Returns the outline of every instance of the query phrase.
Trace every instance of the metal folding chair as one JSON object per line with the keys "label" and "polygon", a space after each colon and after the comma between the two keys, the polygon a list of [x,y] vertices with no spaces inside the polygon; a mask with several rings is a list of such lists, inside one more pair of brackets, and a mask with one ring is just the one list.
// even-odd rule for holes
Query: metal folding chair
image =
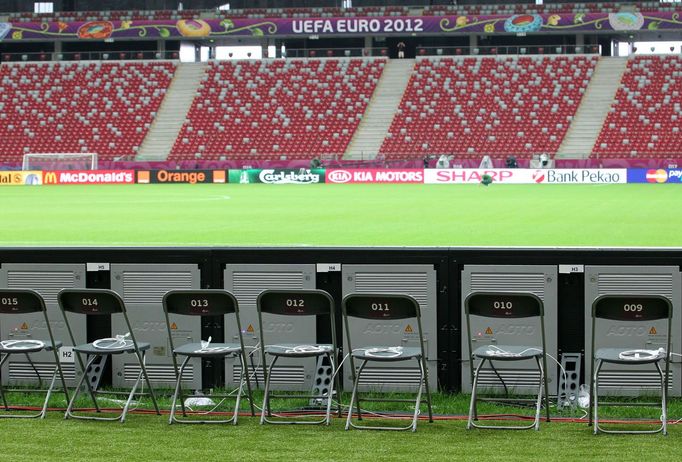
{"label": "metal folding chair", "polygon": [[[593,432],[596,436],[599,432],[621,434],[652,434],[661,432],[667,434],[667,387],[670,369],[671,330],[673,311],[672,305],[669,299],[663,296],[641,295],[604,295],[597,298],[592,305],[592,353],[591,357],[592,373],[590,384],[590,425],[594,423]],[[599,423],[599,404],[598,400],[599,384],[599,376],[602,366],[607,363],[617,364],[621,367],[631,366],[653,365],[660,376],[661,405],[661,426],[652,430],[618,430],[604,429]],[[666,348],[660,348],[656,350],[640,349],[645,345],[634,345],[630,347],[608,348],[596,348],[596,324],[598,319],[621,323],[642,322],[648,322],[667,319],[667,326],[665,342]],[[652,406],[646,403],[631,403],[627,405]],[[664,371],[660,365],[660,361],[664,361]]]}
{"label": "metal folding chair", "polygon": [[[339,389],[336,369],[338,350],[336,335],[334,302],[329,294],[321,290],[298,290],[294,291],[274,290],[265,290],[257,297],[257,305],[261,347],[261,356],[265,385],[263,404],[260,423],[283,424],[330,424],[332,403],[335,390]],[[319,387],[319,393],[301,395],[287,394],[274,394],[270,391],[274,368],[279,358],[322,358],[328,359],[334,374],[334,380]],[[332,340],[332,344],[317,344],[282,343],[274,345],[268,344],[263,326],[263,314],[271,316],[323,316],[329,319]],[[294,413],[288,412],[286,418],[280,417],[280,420],[274,420],[271,405],[272,398],[297,399],[308,399],[326,404],[326,410],[323,419],[313,419],[304,413]],[[268,367],[265,356],[272,356],[272,361]],[[340,403],[337,410],[341,416]]]}
{"label": "metal folding chair", "polygon": [[[170,412],[169,423],[232,423],[236,426],[244,386],[246,382],[247,395],[251,408],[251,416],[255,415],[253,400],[248,373],[247,363],[237,300],[232,294],[224,290],[176,290],[170,291],[164,295],[162,302],[164,310],[169,342],[173,357],[173,362],[176,374],[176,382]],[[192,358],[211,359],[223,359],[229,356],[239,357],[242,365],[240,384],[237,390],[236,401],[232,417],[226,420],[188,419],[183,399],[181,380],[186,366]],[[234,315],[239,334],[239,343],[212,343],[210,338],[207,342],[192,343],[176,346],[173,339],[170,315],[197,316],[201,317],[212,316],[222,316],[225,321],[229,313]],[[218,399],[227,399],[233,395],[201,395],[193,394],[192,397],[208,397]],[[176,414],[176,403],[179,398],[184,419],[177,419]],[[179,356],[184,358],[178,369],[178,362]],[[210,411],[202,414],[209,415]]]}
{"label": "metal folding chair", "polygon": [[[342,305],[344,324],[353,384],[351,403],[346,422],[345,430],[352,428],[376,430],[407,430],[416,431],[417,423],[420,412],[421,397],[425,387],[429,418],[429,422],[433,422],[432,403],[429,386],[420,310],[418,302],[410,296],[395,294],[349,294],[343,300]],[[409,426],[363,425],[353,422],[353,413],[355,408],[358,420],[362,420],[361,402],[358,389],[364,370],[368,363],[373,362],[389,363],[412,360],[417,362],[420,374],[419,383],[415,399],[383,398],[362,398],[363,402],[387,402],[392,403],[405,402],[414,403],[414,414]],[[353,349],[348,321],[348,317],[386,321],[415,319],[418,329],[419,347],[408,347],[391,345],[375,346],[364,346]],[[355,368],[355,360],[361,360],[360,368]]]}
{"label": "metal folding chair", "polygon": [[[157,415],[161,414],[145,366],[145,351],[150,348],[150,344],[137,341],[128,317],[124,302],[116,292],[105,289],[64,289],[58,293],[58,300],[63,316],[82,374],[68,405],[65,414],[65,419],[71,418],[92,420],[124,422],[134,396],[138,387],[144,378],[148,388],[148,394],[151,399]],[[134,385],[129,393],[119,392],[109,392],[109,394],[127,394],[128,397],[120,414],[115,417],[106,417],[77,415],[73,413],[73,407],[84,383],[90,395],[97,413],[101,412],[97,399],[98,391],[94,389],[88,378],[87,372],[97,359],[117,354],[135,354],[140,368]],[[114,338],[99,339],[89,343],[77,345],[66,312],[94,316],[122,314],[129,332],[124,335],[118,335]],[[83,363],[81,354],[86,354],[87,362]]]}
{"label": "metal folding chair", "polygon": [[[46,392],[45,399],[41,411],[36,414],[0,414],[0,418],[44,418],[47,412],[48,402],[55,387],[57,376],[60,379],[67,402],[69,401],[69,397],[59,358],[58,349],[62,346],[62,342],[55,341],[48,318],[44,299],[36,291],[25,289],[0,289],[0,314],[8,320],[13,315],[21,315],[29,313],[42,312],[49,338],[41,340],[19,336],[13,338],[0,340],[0,368],[14,354],[23,354],[33,368],[40,384],[42,384],[41,377],[31,359],[30,354],[44,351],[53,353],[55,362],[51,380],[47,391],[42,390],[25,389],[21,392]],[[5,411],[10,412],[12,408],[8,403],[6,396],[6,391],[0,381],[0,396]]]}
{"label": "metal folding chair", "polygon": [[[546,411],[546,421],[550,421],[548,394],[545,332],[544,321],[544,304],[537,296],[531,293],[497,292],[475,292],[468,295],[465,300],[465,310],[468,342],[472,375],[472,389],[467,428],[522,430],[529,429],[539,430],[540,418],[544,392],[544,403]],[[477,402],[481,400],[478,396],[478,388],[481,370],[487,360],[492,366],[492,361],[525,361],[534,359],[539,371],[539,382],[537,398],[533,400],[535,404],[535,419],[530,425],[482,425],[478,423]],[[473,350],[470,316],[494,318],[513,319],[539,317],[540,345],[484,345]],[[474,370],[475,359],[481,360]]]}

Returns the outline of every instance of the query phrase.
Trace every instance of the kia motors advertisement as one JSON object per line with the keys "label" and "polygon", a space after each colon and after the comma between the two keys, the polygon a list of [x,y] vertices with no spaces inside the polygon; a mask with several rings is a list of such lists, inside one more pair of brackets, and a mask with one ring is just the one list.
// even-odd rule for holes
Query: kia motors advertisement
{"label": "kia motors advertisement", "polygon": [[424,183],[424,170],[420,169],[327,169],[326,174],[326,182],[335,184],[352,183]]}
{"label": "kia motors advertisement", "polygon": [[135,171],[131,170],[102,170],[86,171],[72,170],[70,171],[44,171],[42,180],[44,185],[67,184],[131,184],[135,183]]}

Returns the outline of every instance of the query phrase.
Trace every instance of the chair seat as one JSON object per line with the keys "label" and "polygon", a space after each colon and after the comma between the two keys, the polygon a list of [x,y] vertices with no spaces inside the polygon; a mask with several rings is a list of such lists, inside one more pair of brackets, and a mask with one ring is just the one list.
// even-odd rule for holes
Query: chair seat
{"label": "chair seat", "polygon": [[[43,351],[52,351],[53,349],[50,340],[30,339],[31,340],[35,340],[43,342],[44,346],[32,346],[28,348],[4,348],[0,345],[0,353],[12,354],[17,353],[31,353]],[[62,345],[62,341],[55,341],[55,348],[60,348]],[[20,338],[16,340],[21,340]]]}
{"label": "chair seat", "polygon": [[[99,348],[93,345],[93,343],[89,343],[80,345],[74,347],[74,351],[90,355],[110,355],[126,353],[134,353],[136,349],[132,346],[123,348],[113,349]],[[144,342],[138,342],[137,344],[140,351],[144,351],[149,350],[151,344]]]}
{"label": "chair seat", "polygon": [[193,357],[222,356],[240,352],[241,348],[240,344],[228,343],[210,343],[205,351],[202,350],[202,343],[189,343],[174,349],[174,353],[178,355]]}
{"label": "chair seat", "polygon": [[276,356],[291,357],[311,357],[325,355],[333,352],[333,345],[325,344],[278,344],[276,345],[267,345],[264,349],[265,353]]}
{"label": "chair seat", "polygon": [[353,350],[352,355],[355,358],[374,361],[399,361],[408,359],[419,358],[421,357],[421,349],[417,347],[376,346],[366,346],[361,348],[357,348]]}
{"label": "chair seat", "polygon": [[523,346],[501,345],[492,346],[488,345],[484,345],[475,349],[472,355],[477,358],[484,359],[504,361],[510,361],[528,359],[542,357],[542,347],[534,346]]}
{"label": "chair seat", "polygon": [[623,364],[648,364],[657,362],[665,359],[665,352],[659,352],[652,356],[647,355],[643,358],[638,358],[629,355],[628,359],[621,358],[621,353],[630,351],[634,351],[637,349],[629,348],[599,348],[595,354],[595,359],[605,362]]}

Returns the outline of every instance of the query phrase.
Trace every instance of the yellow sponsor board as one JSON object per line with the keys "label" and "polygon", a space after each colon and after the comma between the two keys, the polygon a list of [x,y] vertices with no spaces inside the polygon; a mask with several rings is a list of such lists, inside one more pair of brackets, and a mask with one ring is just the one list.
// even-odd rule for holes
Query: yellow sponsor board
{"label": "yellow sponsor board", "polygon": [[0,171],[0,186],[11,185],[42,185],[42,171]]}

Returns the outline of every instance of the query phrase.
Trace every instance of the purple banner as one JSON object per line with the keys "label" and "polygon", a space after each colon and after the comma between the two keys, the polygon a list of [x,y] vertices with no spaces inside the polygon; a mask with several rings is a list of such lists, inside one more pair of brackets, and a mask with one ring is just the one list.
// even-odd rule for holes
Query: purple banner
{"label": "purple banner", "polygon": [[0,23],[0,40],[16,41],[25,40],[99,40],[112,39],[204,37],[246,36],[260,37],[324,35],[363,36],[369,34],[391,35],[426,34],[510,33],[515,34],[523,33],[623,31],[652,30],[682,30],[679,12],[655,12],[651,13],[627,12],[612,13],[523,14],[507,15],[465,15],[457,16],[316,18],[208,19],[196,19],[141,21],[42,22],[38,23]]}

